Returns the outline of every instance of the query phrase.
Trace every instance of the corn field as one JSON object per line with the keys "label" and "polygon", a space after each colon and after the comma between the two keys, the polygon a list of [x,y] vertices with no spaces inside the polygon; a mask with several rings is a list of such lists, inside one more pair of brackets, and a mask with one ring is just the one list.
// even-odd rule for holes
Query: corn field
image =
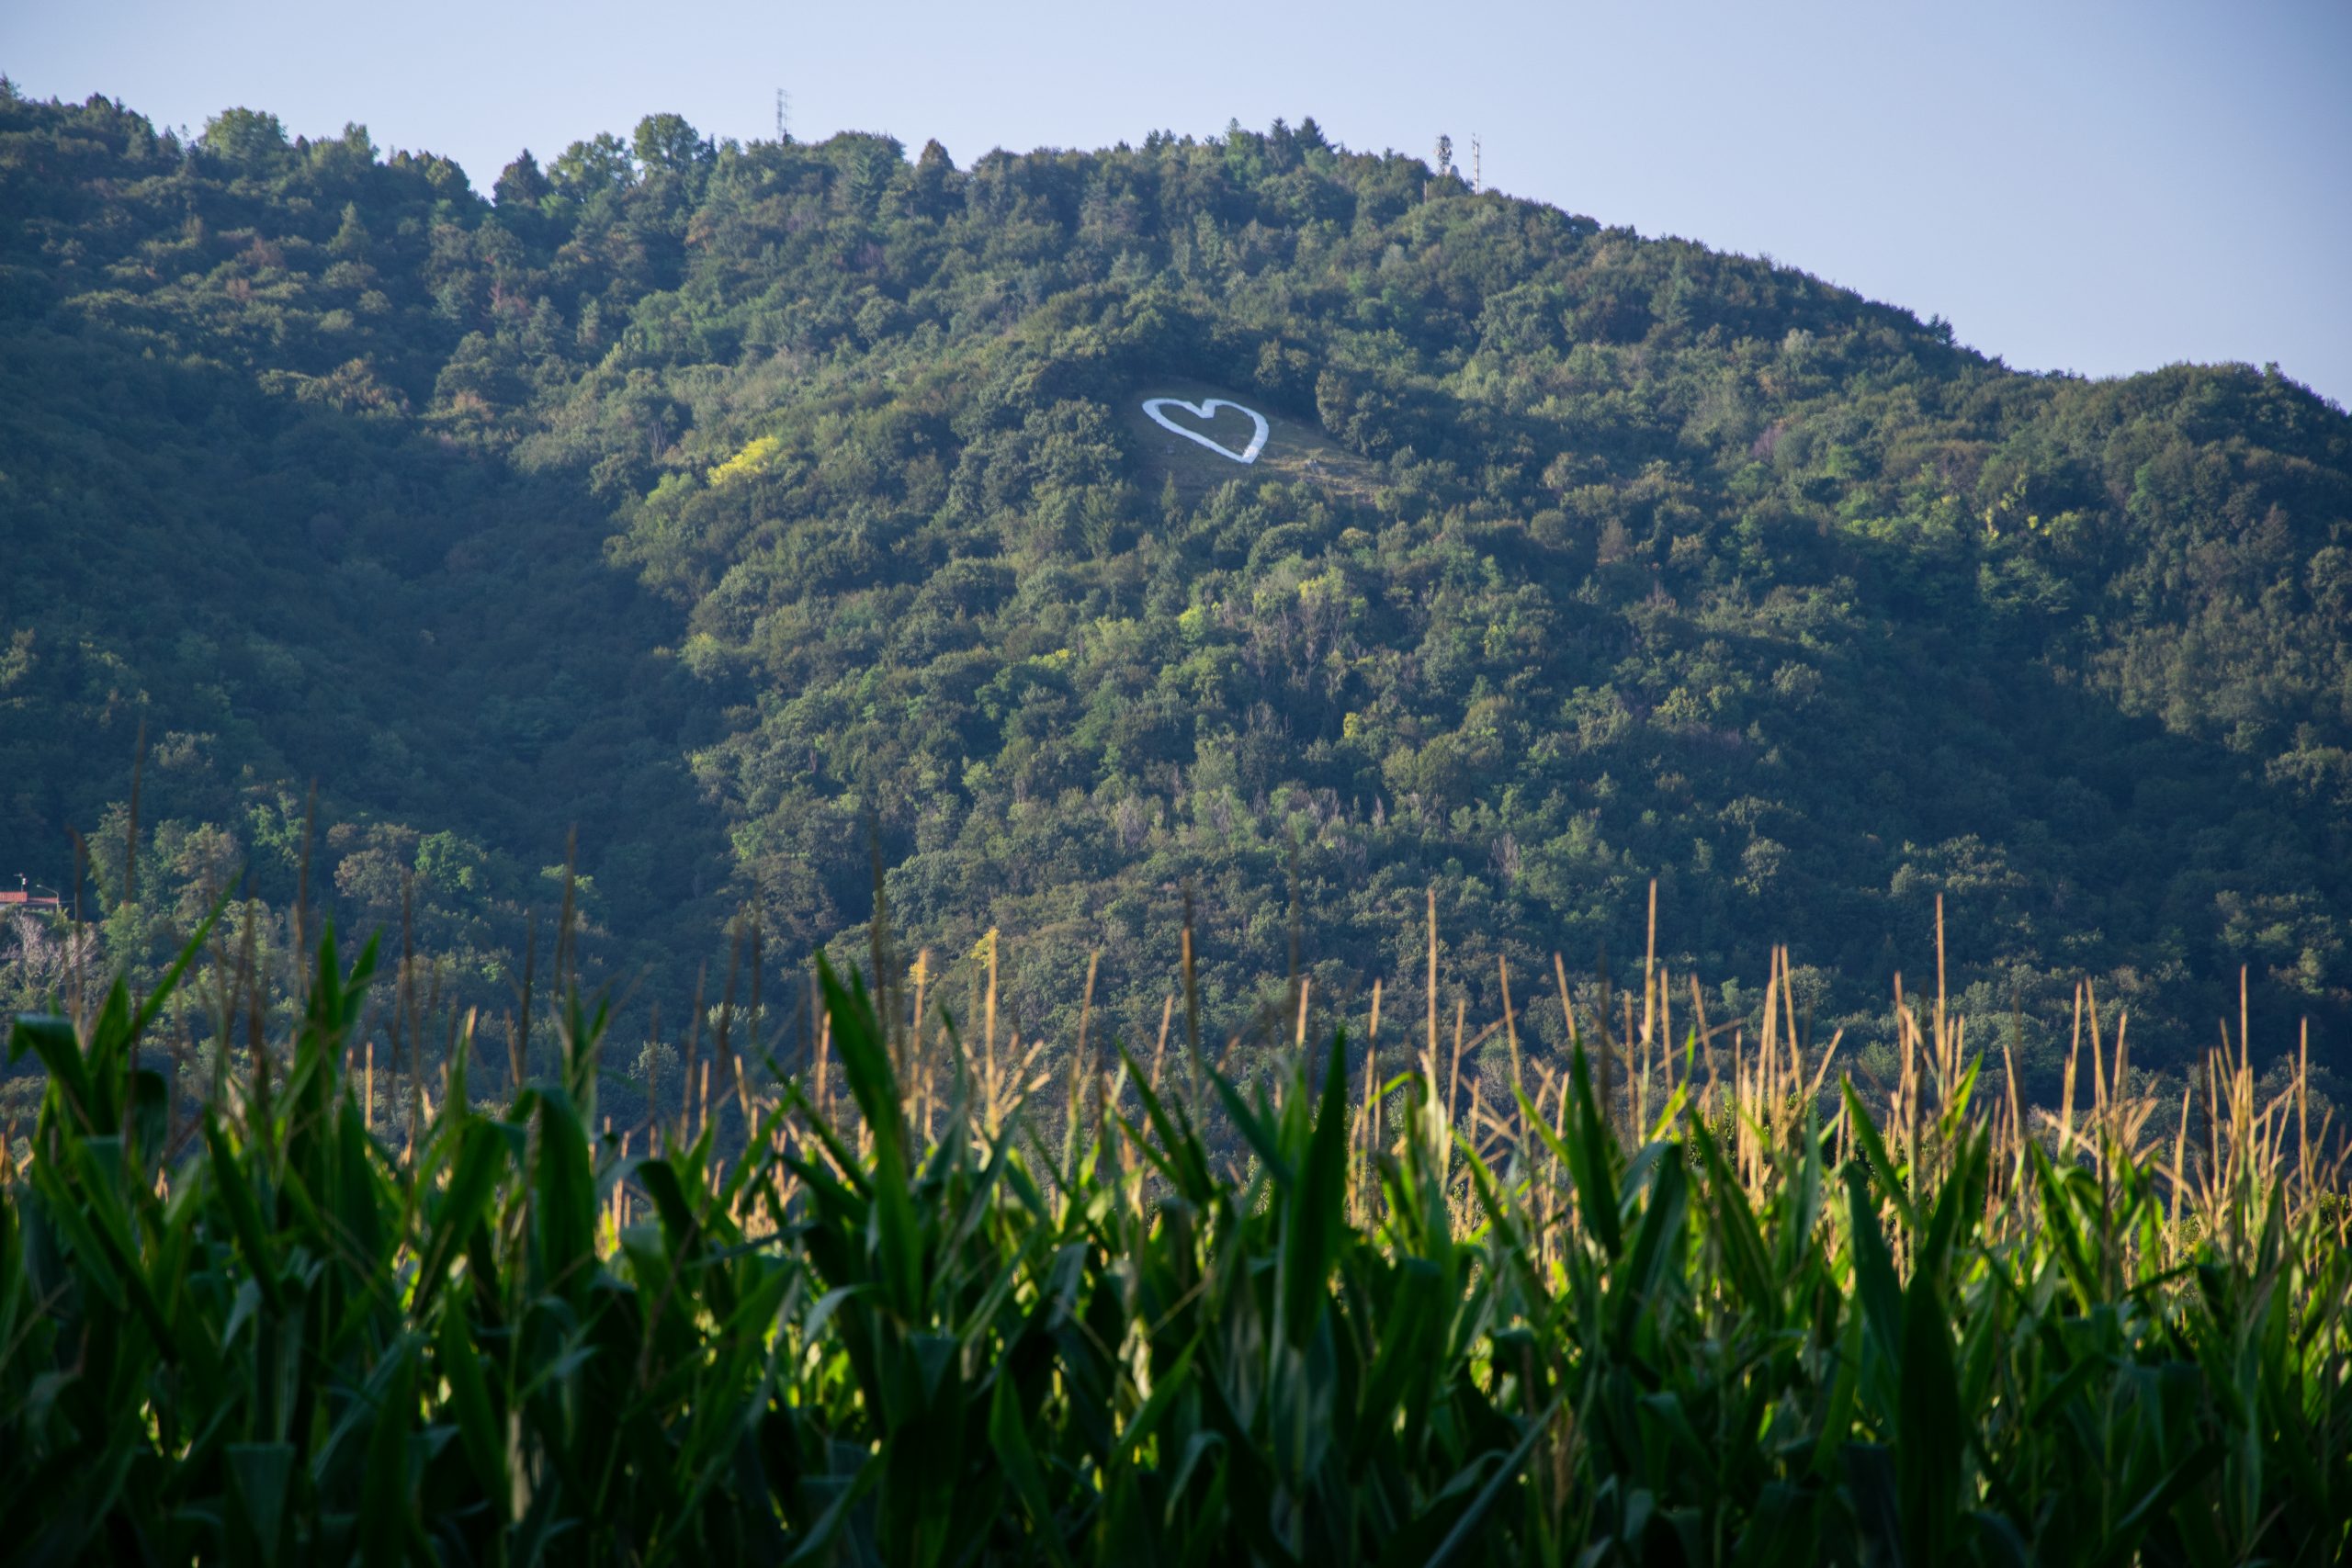
{"label": "corn field", "polygon": [[1778,974],[1758,1040],[1712,1028],[1646,965],[1639,1010],[1576,1010],[1565,1058],[1535,1060],[1505,1001],[1510,1101],[1461,1103],[1466,1018],[1440,1016],[1433,934],[1426,1015],[1384,1041],[1376,991],[1361,1038],[1309,1039],[1306,1013],[1244,1072],[1204,1051],[1188,985],[1171,993],[1156,1044],[999,1045],[991,1000],[968,1038],[876,948],[878,993],[822,964],[815,1049],[790,1069],[719,1034],[672,1114],[616,1134],[596,1121],[603,1007],[563,994],[560,1072],[477,1102],[472,1024],[452,1020],[442,1078],[379,1117],[372,1047],[354,1059],[375,945],[345,967],[328,931],[285,1010],[247,972],[220,986],[219,1037],[244,1043],[199,1104],[156,1066],[155,1020],[204,950],[201,931],[154,996],[117,984],[70,1015],[17,1018],[9,1048],[47,1069],[40,1119],[0,1168],[0,1529],[17,1562],[490,1563],[2338,1563],[2352,1551],[2352,1253],[2342,1183],[2298,1089],[2261,1103],[2245,1034],[2205,1062],[2168,1142],[2130,1085],[2126,1040],[2086,1008],[2061,1107],[2038,1112],[1944,1002],[1899,1006],[1902,1081],[1875,1107],[1835,1067],[1836,1043],[1808,1061]]}

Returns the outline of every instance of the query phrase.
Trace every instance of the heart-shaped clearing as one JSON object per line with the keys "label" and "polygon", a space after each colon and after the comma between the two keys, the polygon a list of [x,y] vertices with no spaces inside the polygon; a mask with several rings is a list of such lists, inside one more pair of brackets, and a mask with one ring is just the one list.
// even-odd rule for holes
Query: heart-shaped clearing
{"label": "heart-shaped clearing", "polygon": [[[1253,464],[1266,444],[1270,432],[1269,423],[1261,413],[1228,400],[1215,397],[1197,403],[1165,397],[1148,399],[1141,404],[1146,415],[1165,429],[1239,463]],[[1167,407],[1177,408],[1204,422],[1211,420],[1217,410],[1228,408],[1250,417],[1255,427],[1254,436],[1244,449],[1237,453],[1202,433],[1176,424],[1160,411]]]}

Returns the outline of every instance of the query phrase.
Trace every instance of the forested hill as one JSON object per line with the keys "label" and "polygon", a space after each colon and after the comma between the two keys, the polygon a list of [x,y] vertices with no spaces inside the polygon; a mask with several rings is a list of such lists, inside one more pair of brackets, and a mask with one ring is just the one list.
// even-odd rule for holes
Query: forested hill
{"label": "forested hill", "polygon": [[[1503,953],[1538,1040],[1557,1038],[1551,955],[1639,963],[1647,882],[1658,881],[1660,948],[1725,1017],[1758,1003],[1770,943],[1789,943],[1816,1035],[1843,1021],[1879,1066],[1894,971],[1931,984],[1934,896],[1947,896],[1955,990],[2046,1075],[2086,974],[2150,1066],[2209,1042],[2250,965],[2257,1034],[2278,1045],[2311,1014],[2316,1056],[2352,1065],[2352,420],[2273,371],[2179,367],[2115,382],[2016,374],[1921,321],[1782,265],[1618,230],[1292,128],[970,161],[873,136],[715,147],[673,116],[512,164],[481,194],[449,163],[343,138],[291,141],[268,115],[232,110],[186,145],[120,107],[32,103],[0,99],[0,872],[63,885],[80,829],[116,952],[146,959],[229,877],[282,910],[293,897],[306,781],[323,791],[313,879],[348,925],[397,924],[405,885],[448,995],[508,1007],[528,908],[547,919],[576,824],[593,968],[620,981],[632,1040],[653,998],[676,1021],[730,913],[756,904],[773,952],[863,954],[876,841],[906,947],[931,946],[960,1006],[976,941],[1001,930],[1010,1011],[1034,1032],[1067,1021],[1098,945],[1100,1004],[1130,1040],[1156,1032],[1189,883],[1200,914],[1204,1034],[1239,1031],[1297,936],[1317,995],[1355,1006],[1376,976],[1409,1020],[1433,882],[1448,978],[1487,1017]],[[1247,468],[1142,417],[1150,397],[1223,397],[1269,419],[1266,449]],[[126,900],[121,862],[136,731],[145,725],[139,870]],[[1162,411],[1238,450],[1249,420]]]}

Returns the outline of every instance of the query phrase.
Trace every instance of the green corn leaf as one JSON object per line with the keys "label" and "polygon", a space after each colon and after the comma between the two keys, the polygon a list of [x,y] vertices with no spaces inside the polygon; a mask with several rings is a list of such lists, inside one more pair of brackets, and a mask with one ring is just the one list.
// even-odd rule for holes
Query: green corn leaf
{"label": "green corn leaf", "polygon": [[1145,1446],[1149,1443],[1179,1398],[1187,1391],[1198,1340],[1187,1343],[1166,1368],[1154,1376],[1152,1392],[1121,1431],[1110,1453],[1114,1465],[1122,1467],[1134,1465]]}
{"label": "green corn leaf", "polygon": [[1568,1166],[1575,1182],[1585,1224],[1608,1257],[1613,1259],[1622,1252],[1623,1241],[1614,1169],[1617,1139],[1601,1116],[1593,1090],[1586,1058],[1580,1046],[1571,1055],[1570,1070],[1577,1134],[1568,1145]]}
{"label": "green corn leaf", "polygon": [[[1345,1035],[1342,1032],[1334,1042],[1331,1066],[1326,1071],[1322,1101],[1306,1154],[1304,1178],[1283,1205],[1282,1252],[1278,1274],[1282,1304],[1282,1330],[1295,1348],[1303,1348],[1321,1316],[1339,1243],[1345,1225],[1346,1165],[1350,1121],[1345,1076]],[[1300,1100],[1305,1100],[1305,1084],[1299,1084]]]}
{"label": "green corn leaf", "polygon": [[992,1453],[1030,1518],[1034,1532],[1031,1538],[1048,1561],[1065,1565],[1070,1562],[1046,1487],[1046,1478],[1021,1413],[1013,1381],[1001,1371],[994,1382],[988,1428]]}
{"label": "green corn leaf", "polygon": [[435,1203],[429,1234],[416,1267],[410,1312],[417,1317],[425,1315],[449,1268],[488,1211],[506,1166],[505,1141],[494,1126],[478,1121],[466,1127],[459,1138],[459,1151],[447,1184]]}
{"label": "green corn leaf", "polygon": [[385,1369],[370,1383],[373,1411],[361,1492],[358,1525],[363,1562],[370,1568],[390,1568],[407,1560],[419,1534],[410,1438],[414,1423],[415,1359],[411,1347],[403,1340],[388,1354]]}
{"label": "green corn leaf", "polygon": [[1890,1251],[1880,1225],[1877,1204],[1871,1195],[1867,1176],[1850,1163],[1844,1172],[1849,1196],[1849,1245],[1851,1250],[1855,1293],[1860,1298],[1867,1332],[1880,1355],[1898,1361],[1904,1335],[1904,1303]]}
{"label": "green corn leaf", "polygon": [[1367,1460],[1374,1445],[1385,1442],[1415,1376],[1427,1373],[1440,1362],[1443,1281],[1440,1268],[1430,1259],[1408,1257],[1397,1260],[1393,1286],[1372,1364],[1363,1384],[1355,1420],[1351,1427],[1352,1461]]}
{"label": "green corn leaf", "polygon": [[594,1235],[598,1204],[587,1134],[567,1095],[552,1090],[538,1093],[536,1100],[539,1135],[537,1147],[536,1213],[539,1238],[537,1289],[564,1294],[576,1304],[583,1301],[595,1274]]}
{"label": "green corn leaf", "polygon": [[1689,1128],[1691,1144],[1699,1152],[1709,1175],[1710,1194],[1718,1221],[1716,1239],[1736,1291],[1766,1322],[1779,1322],[1784,1309],[1783,1297],[1742,1183],[1732,1170],[1703,1121],[1693,1121]]}
{"label": "green corn leaf", "polygon": [[466,1456],[495,1516],[504,1523],[512,1491],[506,1461],[506,1449],[472,1333],[458,1302],[454,1298],[442,1308],[440,1331],[436,1340],[436,1366],[451,1391],[451,1404]]}
{"label": "green corn leaf", "polygon": [[209,1174],[227,1207],[232,1232],[273,1315],[284,1312],[277,1268],[263,1227],[259,1210],[246,1179],[243,1164],[230,1148],[217,1119],[208,1107],[203,1124],[203,1137],[211,1157]]}
{"label": "green corn leaf", "polygon": [[2098,1295],[2097,1280],[2063,1180],[2038,1143],[2028,1143],[2026,1151],[2034,1171],[2045,1227],[2056,1246],[2058,1260],[2080,1306],[2087,1310]]}
{"label": "green corn leaf", "polygon": [[1962,1436],[1966,1424],[1961,1408],[1945,1307],[1935,1274],[1923,1268],[1913,1279],[1903,1303],[1898,1416],[1900,1437],[1894,1453],[1908,1560],[1925,1563],[1946,1562],[1958,1542]]}
{"label": "green corn leaf", "polygon": [[286,1506],[297,1450],[290,1443],[230,1443],[223,1451],[231,1495],[262,1564],[274,1565],[280,1556]]}
{"label": "green corn leaf", "polygon": [[1800,1141],[1799,1155],[1775,1202],[1775,1234],[1772,1253],[1776,1280],[1795,1280],[1802,1273],[1806,1258],[1815,1245],[1815,1229],[1823,1200],[1824,1162],[1819,1132],[1808,1112],[1805,1131]]}
{"label": "green corn leaf", "polygon": [[1875,1123],[1861,1104],[1849,1075],[1840,1075],[1841,1094],[1847,1108],[1849,1125],[1862,1149],[1871,1174],[1891,1201],[1905,1231],[1916,1231],[1919,1224],[1905,1179],[1889,1155]]}
{"label": "green corn leaf", "polygon": [[51,1097],[61,1095],[71,1117],[66,1125],[83,1134],[108,1130],[99,1124],[100,1101],[79,1041],[69,1020],[47,1015],[18,1015],[12,1020],[9,1036],[9,1059],[13,1063],[29,1051],[38,1056],[49,1076]]}
{"label": "green corn leaf", "polygon": [[1862,1318],[1849,1314],[1837,1348],[1835,1369],[1827,1404],[1814,1446],[1812,1467],[1815,1474],[1826,1480],[1833,1477],[1839,1447],[1849,1434],[1859,1390],[1862,1348]]}
{"label": "green corn leaf", "polygon": [[1982,1136],[1967,1134],[1961,1138],[1955,1162],[1941,1188],[1924,1238],[1915,1259],[1917,1273],[1939,1278],[1963,1224],[1980,1212],[1982,1204],[1982,1181],[1985,1168],[1985,1146]]}
{"label": "green corn leaf", "polygon": [[1263,1164],[1277,1183],[1287,1188],[1297,1179],[1285,1153],[1281,1132],[1250,1107],[1234,1085],[1224,1075],[1212,1069],[1206,1076],[1233,1124],[1250,1148]]}
{"label": "green corn leaf", "polygon": [[2225,1455],[2220,1444],[2207,1442],[2199,1444],[2116,1521],[2099,1560],[2119,1562],[2130,1562],[2130,1548],[2157,1518],[2174,1510],[2188,1494],[2225,1465]]}
{"label": "green corn leaf", "polygon": [[151,1289],[141,1261],[141,1247],[119,1187],[125,1168],[119,1138],[88,1138],[77,1140],[70,1146],[80,1174],[76,1195],[82,1199],[80,1209],[91,1221],[85,1233],[121,1282],[124,1298],[144,1322],[158,1348],[167,1357],[175,1355],[176,1341],[170,1320]]}
{"label": "green corn leaf", "polygon": [[1614,1336],[1620,1346],[1630,1344],[1636,1320],[1645,1313],[1661,1310],[1666,1282],[1679,1280],[1688,1224],[1689,1183],[1681,1159],[1669,1157],[1659,1163],[1649,1185],[1648,1199],[1629,1255],[1610,1286]]}
{"label": "green corn leaf", "polygon": [[1197,1206],[1208,1204],[1216,1196],[1217,1183],[1210,1172],[1207,1159],[1181,1100],[1168,1105],[1151,1088],[1148,1077],[1122,1043],[1118,1047],[1121,1059],[1126,1065],[1128,1083],[1136,1092],[1156,1137],[1156,1145],[1127,1129],[1136,1145],[1158,1164],[1186,1200]]}
{"label": "green corn leaf", "polygon": [[1438,1568],[1468,1544],[1506,1485],[1515,1481],[1538,1438],[1544,1434],[1558,1406],[1556,1403],[1538,1416],[1527,1421],[1515,1447],[1503,1455],[1499,1463],[1494,1465],[1480,1489],[1426,1561],[1429,1568]]}

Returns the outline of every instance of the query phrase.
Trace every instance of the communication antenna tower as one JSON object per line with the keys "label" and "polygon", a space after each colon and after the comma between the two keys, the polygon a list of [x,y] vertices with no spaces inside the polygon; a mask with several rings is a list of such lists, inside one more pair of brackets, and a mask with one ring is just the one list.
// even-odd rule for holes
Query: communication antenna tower
{"label": "communication antenna tower", "polygon": [[786,89],[778,86],[775,96],[775,134],[777,141],[782,142],[789,141],[788,127],[789,96]]}
{"label": "communication antenna tower", "polygon": [[1478,134],[1474,131],[1471,137],[1471,148],[1473,158],[1473,182],[1474,195],[1483,190],[1482,173],[1481,143]]}

